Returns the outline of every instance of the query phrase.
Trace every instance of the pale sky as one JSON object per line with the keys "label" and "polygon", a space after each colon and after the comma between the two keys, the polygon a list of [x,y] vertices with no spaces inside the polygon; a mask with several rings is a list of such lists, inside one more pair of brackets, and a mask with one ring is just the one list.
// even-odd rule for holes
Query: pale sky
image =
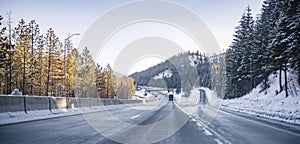
{"label": "pale sky", "polygon": [[[12,12],[13,26],[17,25],[18,21],[23,17],[27,23],[34,18],[41,28],[41,32],[45,34],[48,28],[52,27],[62,42],[70,33],[80,33],[80,36],[73,36],[71,39],[75,47],[78,47],[82,37],[91,25],[102,15],[114,8],[125,3],[132,2],[127,0],[64,0],[0,0],[0,13],[4,18],[4,24],[6,21],[6,13],[10,11]],[[171,1],[184,7],[198,16],[208,27],[213,34],[222,50],[227,49],[231,43],[233,38],[234,30],[247,6],[248,4],[252,9],[254,19],[260,11],[263,0],[171,0]],[[148,67],[160,62],[164,59],[157,57],[146,57],[145,58],[135,62],[136,65],[131,65],[132,69],[126,74],[145,69]],[[109,59],[110,58],[103,59],[99,58],[95,58],[100,65],[106,65],[106,63],[112,63],[114,62],[113,58]],[[120,35],[130,29],[130,26],[126,29],[120,31]],[[142,26],[149,26],[154,24],[145,24]],[[183,41],[179,46],[186,45]],[[160,26],[162,29],[164,26]],[[168,29],[164,30],[168,32]],[[113,55],[112,51],[110,55]]]}

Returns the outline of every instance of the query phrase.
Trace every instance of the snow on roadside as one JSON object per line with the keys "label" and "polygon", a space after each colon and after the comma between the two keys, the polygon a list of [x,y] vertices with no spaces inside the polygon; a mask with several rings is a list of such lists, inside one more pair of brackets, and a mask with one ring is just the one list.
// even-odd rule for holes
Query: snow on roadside
{"label": "snow on roadside", "polygon": [[265,94],[265,91],[261,92],[261,86],[259,85],[248,94],[242,97],[228,100],[223,100],[222,106],[224,108],[232,110],[250,114],[277,120],[291,123],[300,124],[300,88],[296,86],[298,85],[295,78],[294,79],[292,74],[289,74],[289,81],[288,86],[293,88],[289,90],[289,95],[286,99],[284,91],[276,95],[276,91],[278,90],[279,86],[279,81],[276,75],[269,75],[270,88],[266,91],[267,93]]}
{"label": "snow on roadside", "polygon": [[139,100],[150,99],[154,99],[155,98],[149,91],[148,93],[145,89],[141,89],[143,90],[136,91],[132,97],[132,100]]}
{"label": "snow on roadside", "polygon": [[197,105],[199,100],[199,96],[200,92],[199,93],[199,88],[196,88],[192,89],[189,97],[188,98],[184,97],[183,98],[181,93],[179,94],[174,94],[175,102],[181,109],[182,110],[187,114],[190,115],[195,115],[195,113],[197,110]]}
{"label": "snow on roadside", "polygon": [[121,105],[115,105],[111,106],[100,106],[89,108],[84,108],[64,109],[53,109],[51,113],[49,110],[41,110],[31,111],[27,111],[27,115],[24,111],[14,112],[10,112],[0,113],[0,125],[10,124],[15,123],[32,121],[37,120],[53,118],[67,116],[75,115],[85,113],[99,111],[101,111],[109,109],[121,108]]}
{"label": "snow on roadside", "polygon": [[214,91],[210,90],[210,89],[205,87],[201,87],[202,90],[203,88],[204,92],[205,90],[206,96],[208,103],[209,104],[214,107],[218,108],[219,107],[221,102],[222,102],[222,99],[218,97],[217,98],[217,93]]}
{"label": "snow on roadside", "polygon": [[183,94],[179,93],[181,94],[174,94],[175,99],[176,97],[176,102],[179,104],[188,104],[193,105],[197,104],[198,100],[199,102],[199,97],[200,91],[199,93],[199,88],[196,88],[192,89],[189,97],[187,98],[180,96]]}
{"label": "snow on roadside", "polygon": [[0,125],[14,123],[30,121],[35,120],[49,118],[53,118],[55,117],[68,115],[79,114],[80,112],[80,111],[76,109],[67,111],[66,109],[64,110],[53,110],[53,112],[51,112],[48,110],[44,110],[28,111],[27,114],[23,111],[15,112],[10,112],[0,113]]}

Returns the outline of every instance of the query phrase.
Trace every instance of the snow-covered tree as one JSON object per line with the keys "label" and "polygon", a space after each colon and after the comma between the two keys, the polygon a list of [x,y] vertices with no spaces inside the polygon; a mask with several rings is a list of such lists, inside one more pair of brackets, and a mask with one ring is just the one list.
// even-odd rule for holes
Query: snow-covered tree
{"label": "snow-covered tree", "polygon": [[227,78],[230,82],[227,88],[227,97],[238,97],[243,95],[247,93],[254,87],[253,80],[253,71],[254,47],[254,22],[250,6],[246,7],[246,11],[241,18],[239,26],[236,27],[236,31],[234,37],[235,37],[230,48],[231,49],[227,56],[228,58],[227,63],[228,61],[227,72],[228,78]]}
{"label": "snow-covered tree", "polygon": [[287,24],[288,32],[289,30],[288,35],[286,39],[288,42],[288,47],[285,52],[288,56],[289,57],[288,61],[290,65],[290,68],[297,72],[298,74],[298,83],[300,86],[300,1],[298,0],[291,0],[289,1],[288,2],[288,6],[289,6],[286,11],[286,17],[285,19]]}

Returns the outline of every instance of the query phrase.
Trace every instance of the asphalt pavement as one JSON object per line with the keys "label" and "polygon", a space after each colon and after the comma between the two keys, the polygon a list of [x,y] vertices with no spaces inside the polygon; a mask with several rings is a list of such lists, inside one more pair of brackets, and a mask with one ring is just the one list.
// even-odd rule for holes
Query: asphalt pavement
{"label": "asphalt pavement", "polygon": [[[187,115],[177,107],[174,103],[165,99],[159,103],[148,105],[139,105],[133,106],[125,105],[119,109],[114,109],[65,117],[48,119],[44,120],[14,124],[3,126],[0,127],[0,144],[33,143],[52,143],[65,144],[70,143],[74,144],[85,143],[89,144],[100,143],[154,143],[173,144],[177,143],[181,144],[216,143],[244,143],[255,144],[259,143],[286,144],[295,144],[300,143],[300,126],[249,116],[226,110],[220,110],[214,120],[205,128],[201,124],[201,120],[193,118]],[[199,108],[198,115],[202,114],[204,109]]]}

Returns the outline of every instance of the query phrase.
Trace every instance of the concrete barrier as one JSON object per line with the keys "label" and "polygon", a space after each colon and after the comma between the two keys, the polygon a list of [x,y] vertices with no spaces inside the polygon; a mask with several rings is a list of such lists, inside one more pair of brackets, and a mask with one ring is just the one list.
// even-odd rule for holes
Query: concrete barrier
{"label": "concrete barrier", "polygon": [[101,106],[103,106],[104,105],[101,99],[93,98],[90,99],[91,105],[92,107]]}
{"label": "concrete barrier", "polygon": [[78,102],[76,98],[70,98],[66,99],[68,100],[68,108],[73,108],[71,109],[78,108],[79,108],[79,106]]}
{"label": "concrete barrier", "polygon": [[77,108],[89,107],[102,106],[117,105],[124,104],[143,103],[143,101],[141,100],[135,100],[119,99],[115,99],[87,98],[79,98],[57,97],[35,96],[10,96],[0,95],[0,113],[3,112],[12,112],[23,111],[42,110],[63,109],[68,108],[72,109]]}
{"label": "concrete barrier", "polygon": [[110,99],[104,99],[102,100],[105,106],[110,105],[111,105],[111,103]]}
{"label": "concrete barrier", "polygon": [[78,103],[80,108],[87,107],[91,107],[91,103],[89,98],[78,98],[76,99]]}
{"label": "concrete barrier", "polygon": [[37,97],[29,96],[25,96],[26,102],[26,109],[27,111],[34,110],[44,110],[49,109],[49,98],[51,97]]}
{"label": "concrete barrier", "polygon": [[121,101],[122,100],[116,99],[115,101],[115,105],[119,105],[122,104]]}
{"label": "concrete barrier", "polygon": [[52,97],[50,98],[51,102],[51,109],[63,109],[67,108],[67,98],[63,97]]}
{"label": "concrete barrier", "polygon": [[24,98],[21,96],[0,96],[0,112],[9,112],[24,111]]}
{"label": "concrete barrier", "polygon": [[126,104],[124,99],[121,99],[120,102],[122,104]]}

